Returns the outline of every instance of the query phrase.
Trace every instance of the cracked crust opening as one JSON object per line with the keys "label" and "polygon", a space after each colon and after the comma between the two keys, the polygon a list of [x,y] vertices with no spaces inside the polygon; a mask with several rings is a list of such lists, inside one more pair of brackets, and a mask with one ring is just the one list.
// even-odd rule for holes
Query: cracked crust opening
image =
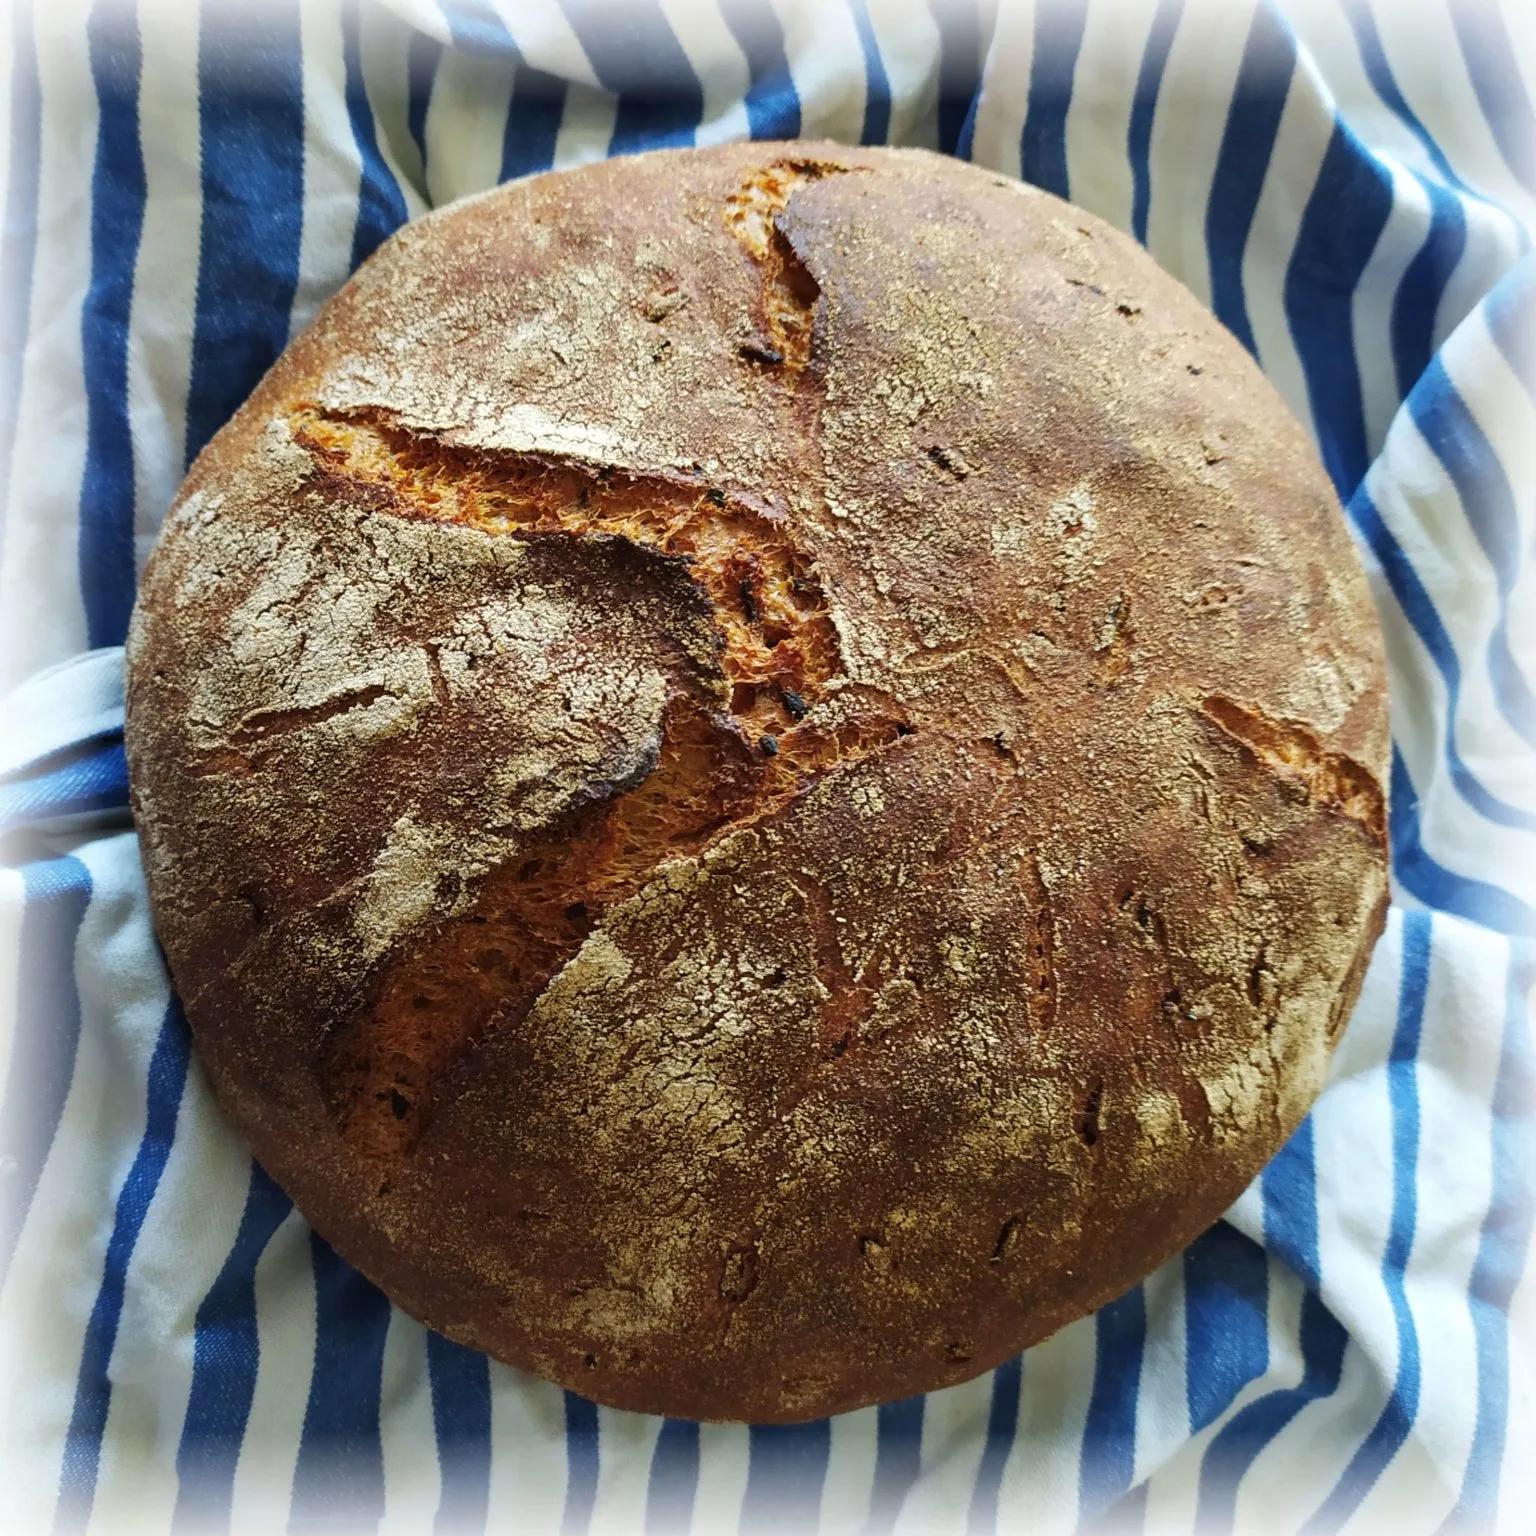
{"label": "cracked crust opening", "polygon": [[1118,1294],[1217,1217],[1302,1118],[1359,987],[1385,907],[1385,696],[1378,638],[1341,516],[1315,455],[1239,346],[1128,241],[1067,204],[927,153],[794,144],[657,153],[521,181],[408,226],[335,297],[193,467],[146,573],[129,643],[128,737],[133,802],[158,932],[217,1094],[264,1164],[338,1250],[431,1327],[612,1405],[707,1419],[797,1420],[963,1381]]}
{"label": "cracked crust opening", "polygon": [[[328,1046],[319,1070],[348,1144],[374,1156],[402,1155],[419,1139],[438,1080],[491,1029],[515,1028],[555,973],[571,958],[609,906],[640,889],[663,861],[697,855],[725,833],[772,811],[825,774],[899,738],[901,709],[878,699],[838,725],[828,726],[816,709],[833,680],[846,684],[820,584],[785,523],[721,492],[514,455],[474,456],[402,429],[305,405],[288,416],[289,432],[353,496],[397,515],[454,523],[510,538],[620,539],[681,561],[709,608],[726,708],[682,693],[668,699],[656,753],[633,783],[620,784],[551,827],[486,876],[472,905],[391,961],[371,999]],[[258,713],[237,726],[230,744],[259,735],[268,719],[290,727],[370,702],[385,690],[373,686],[307,710]],[[856,1017],[858,992],[838,1001]]]}

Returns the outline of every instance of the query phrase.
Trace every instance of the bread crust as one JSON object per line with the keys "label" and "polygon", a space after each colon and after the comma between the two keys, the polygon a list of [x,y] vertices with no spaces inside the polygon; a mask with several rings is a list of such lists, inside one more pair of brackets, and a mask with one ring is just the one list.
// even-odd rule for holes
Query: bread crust
{"label": "bread crust", "polygon": [[1334,495],[1303,432],[1233,338],[1123,235],[1049,195],[929,153],[792,143],[653,153],[516,182],[425,217],[395,235],[324,309],[192,467],[145,575],[128,646],[128,744],[133,800],[157,928],[218,1098],[261,1161],[338,1251],[431,1327],[610,1405],[703,1419],[796,1420],[956,1383],[1121,1293],[1214,1220],[1295,1128],[1313,1099],[1385,915],[1386,686],[1375,616]]}

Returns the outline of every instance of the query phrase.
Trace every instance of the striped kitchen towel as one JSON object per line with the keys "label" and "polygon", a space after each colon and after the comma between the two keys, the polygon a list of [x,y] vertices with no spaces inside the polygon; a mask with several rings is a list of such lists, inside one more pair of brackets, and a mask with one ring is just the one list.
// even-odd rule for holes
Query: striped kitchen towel
{"label": "striped kitchen towel", "polygon": [[[1536,69],[1528,0],[928,0],[202,0],[17,0],[4,17],[0,287],[0,607],[7,686],[0,749],[0,1505],[11,1529],[728,1532],[1529,1530],[1536,1437],[1529,1263],[1536,1129],[1531,1003],[1536,947]],[[306,1227],[218,1115],[154,944],[125,800],[120,650],[139,568],[186,465],[346,274],[409,216],[506,178],[655,145],[801,135],[932,146],[1050,188],[1134,234],[1249,346],[1318,442],[1366,561],[1390,652],[1393,718],[1391,920],[1316,1112],[1219,1225],[1122,1299],[985,1377],[952,1390],[798,1427],[701,1426],[605,1410],[442,1340],[395,1310]]]}

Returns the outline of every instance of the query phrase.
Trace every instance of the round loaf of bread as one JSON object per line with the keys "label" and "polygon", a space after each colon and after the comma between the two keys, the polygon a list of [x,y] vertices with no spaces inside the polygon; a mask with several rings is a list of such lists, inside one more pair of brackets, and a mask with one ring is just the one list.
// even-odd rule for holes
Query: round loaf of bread
{"label": "round loaf of bread", "polygon": [[260,1160],[338,1251],[431,1327],[607,1404],[705,1419],[796,1420],[960,1382],[1116,1296],[1212,1222],[1296,1127],[1314,1097],[1384,916],[1386,695],[1373,608],[1335,497],[1304,434],[1235,340],[1124,236],[1054,197],[925,152],[766,143],[643,155],[510,184],[417,221],[382,247],[291,347],[189,475],[145,577],[129,646],[128,740],[135,807],[158,931],[217,1096]]}

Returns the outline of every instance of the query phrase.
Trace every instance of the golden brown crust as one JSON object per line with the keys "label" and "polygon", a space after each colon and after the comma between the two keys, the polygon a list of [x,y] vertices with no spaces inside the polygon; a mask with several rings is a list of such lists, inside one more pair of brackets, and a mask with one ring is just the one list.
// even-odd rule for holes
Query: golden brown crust
{"label": "golden brown crust", "polygon": [[1380,927],[1385,903],[1383,668],[1370,603],[1332,492],[1300,430],[1233,339],[1121,235],[1055,198],[924,153],[788,144],[652,154],[513,184],[421,220],[390,241],[327,308],[194,466],[147,574],[129,646],[129,742],[136,811],[158,929],[221,1101],[314,1224],[405,1307],[449,1334],[613,1405],[708,1418],[797,1419],[964,1380],[1120,1292],[1215,1218],[1306,1113]]}

